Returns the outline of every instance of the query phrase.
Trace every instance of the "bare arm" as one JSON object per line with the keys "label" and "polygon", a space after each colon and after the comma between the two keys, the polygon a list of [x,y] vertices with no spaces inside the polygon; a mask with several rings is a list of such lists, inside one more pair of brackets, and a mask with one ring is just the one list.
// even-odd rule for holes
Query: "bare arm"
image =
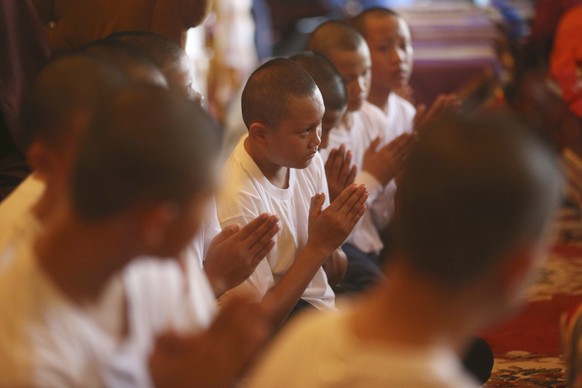
{"label": "bare arm", "polygon": [[288,316],[319,269],[330,255],[348,236],[353,228],[364,212],[367,193],[364,185],[349,185],[327,209],[320,210],[326,197],[322,194],[318,194],[312,198],[310,211],[309,230],[309,236],[306,246],[279,282],[269,290],[263,299],[262,305],[269,313],[275,327],[281,324]]}

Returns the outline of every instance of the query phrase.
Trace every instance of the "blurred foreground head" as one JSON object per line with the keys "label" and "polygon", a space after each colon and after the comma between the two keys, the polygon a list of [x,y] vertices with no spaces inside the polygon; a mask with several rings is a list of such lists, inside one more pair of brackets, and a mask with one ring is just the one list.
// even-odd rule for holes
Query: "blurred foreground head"
{"label": "blurred foreground head", "polygon": [[77,218],[87,223],[98,222],[126,214],[145,215],[158,215],[158,223],[170,239],[155,248],[160,256],[177,254],[197,230],[205,202],[215,185],[215,157],[219,152],[216,124],[203,109],[176,93],[159,87],[148,85],[133,85],[120,90],[109,100],[97,114],[81,145],[72,180],[72,209]]}
{"label": "blurred foreground head", "polygon": [[[489,115],[454,116],[438,122],[431,123],[408,158],[398,189],[393,227],[392,244],[396,257],[401,257],[419,276],[443,289],[457,291],[490,277],[502,292],[505,286],[511,295],[502,295],[508,302],[528,284],[547,242],[549,225],[561,197],[562,189],[561,173],[552,152],[515,118],[500,114]],[[521,269],[509,275],[503,271],[523,259],[523,265],[511,267]],[[505,275],[513,277],[511,286]]]}

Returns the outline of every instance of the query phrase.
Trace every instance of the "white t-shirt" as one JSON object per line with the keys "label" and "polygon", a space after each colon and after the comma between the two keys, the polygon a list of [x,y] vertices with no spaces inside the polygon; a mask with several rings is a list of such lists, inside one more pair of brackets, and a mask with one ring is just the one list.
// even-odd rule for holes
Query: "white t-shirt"
{"label": "white t-shirt", "polygon": [[209,247],[213,239],[222,231],[219,223],[217,214],[216,203],[214,199],[211,199],[208,204],[205,216],[199,231],[187,248],[186,252],[187,254],[187,265],[192,265],[196,263],[200,268],[203,268],[203,262],[206,256]]}
{"label": "white t-shirt", "polygon": [[[102,302],[123,305],[123,293],[118,294],[121,300],[113,301],[108,288],[119,283],[113,282],[104,290],[103,302],[99,301],[91,306],[81,306],[73,302],[61,292],[38,264],[30,238],[14,240],[16,257],[0,270],[0,363],[2,370],[0,374],[0,386],[85,387],[113,386],[118,387],[148,387],[152,385],[147,366],[147,359],[153,347],[156,336],[168,330],[193,333],[206,329],[210,324],[215,312],[214,296],[202,272],[198,271],[197,278],[187,281],[177,261],[142,258],[131,263],[118,278],[126,295],[128,318],[128,335],[121,340],[113,328],[115,324],[97,324],[95,311],[107,311],[107,306],[101,306]],[[119,317],[110,316],[111,321],[119,321]]]}
{"label": "white t-shirt", "polygon": [[397,137],[403,134],[412,132],[416,113],[416,109],[410,102],[393,92],[389,96],[387,102],[387,117],[388,125]]}
{"label": "white t-shirt", "polygon": [[378,137],[382,138],[379,148],[387,144],[396,137],[396,133],[389,128],[385,115],[379,108],[365,101],[361,109],[350,114],[351,123],[349,127],[342,123],[337,127],[332,129],[329,134],[329,142],[327,148],[320,150],[323,159],[327,160],[330,151],[335,148],[339,148],[343,143],[352,153],[352,160],[358,170],[358,174],[356,178],[356,183],[365,185],[369,193],[366,211],[346,242],[355,246],[362,251],[368,253],[374,252],[379,253],[384,246],[378,231],[384,228],[388,223],[392,215],[394,206],[393,202],[396,191],[396,185],[393,180],[383,187],[377,179],[367,172],[362,170],[364,155],[374,139]]}
{"label": "white t-shirt", "polygon": [[[393,139],[405,133],[411,133],[413,129],[416,110],[409,102],[395,93],[391,93],[388,98],[387,129],[389,134],[387,136]],[[394,181],[388,183],[394,191],[388,189],[386,195],[378,196],[376,200],[371,204],[371,213],[375,224],[379,231],[387,227],[392,217],[396,187]]]}
{"label": "white t-shirt", "polygon": [[452,350],[443,348],[431,349],[418,349],[388,346],[371,342],[365,342],[356,337],[351,330],[347,317],[350,310],[339,313],[329,313],[309,314],[295,322],[275,340],[272,347],[264,356],[255,373],[248,381],[251,388],[286,387],[318,388],[325,387],[347,387],[378,388],[382,387],[401,388],[475,388],[479,385],[464,372],[461,363]]}
{"label": "white t-shirt", "polygon": [[[5,259],[11,257],[11,252],[5,250],[18,235],[30,232],[35,232],[40,228],[37,219],[29,212],[43,195],[45,188],[45,182],[36,178],[33,173],[17,187],[6,200],[0,203],[0,267]],[[203,262],[211,242],[217,234],[221,231],[216,212],[216,202],[212,199],[208,205],[204,220],[198,233],[186,249],[184,257],[186,268],[190,272],[189,266],[196,265],[202,269]]]}
{"label": "white t-shirt", "polygon": [[[311,199],[316,193],[326,193],[326,201],[323,207],[328,206],[328,191],[323,162],[317,153],[310,164],[306,169],[289,169],[289,186],[286,190],[276,187],[267,180],[251,157],[247,153],[244,147],[245,136],[239,143],[226,163],[225,167],[224,188],[218,198],[217,204],[219,221],[222,227],[234,224],[245,225],[263,213],[275,214],[279,217],[280,230],[275,239],[275,245],[264,260],[260,262],[252,275],[240,287],[251,287],[258,292],[261,299],[279,280],[287,271],[305,246],[308,238],[308,218]],[[335,296],[327,282],[325,271],[320,267],[301,298],[319,309],[334,308]]]}

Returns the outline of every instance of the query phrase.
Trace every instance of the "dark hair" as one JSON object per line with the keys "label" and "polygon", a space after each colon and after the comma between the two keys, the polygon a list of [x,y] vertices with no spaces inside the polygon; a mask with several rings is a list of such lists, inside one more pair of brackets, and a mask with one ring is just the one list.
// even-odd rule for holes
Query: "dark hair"
{"label": "dark hair", "polygon": [[311,34],[308,40],[307,46],[307,50],[320,54],[327,57],[332,50],[355,51],[359,49],[362,45],[366,45],[364,38],[352,27],[347,23],[340,21],[331,20],[323,23],[316,28]]}
{"label": "dark hair", "polygon": [[186,53],[176,42],[164,36],[152,32],[138,31],[128,31],[124,32],[117,32],[110,35],[105,39],[109,41],[120,42],[127,44],[139,50],[145,54],[165,73],[166,69],[174,67],[178,64]]}
{"label": "dark hair", "polygon": [[561,194],[561,176],[552,152],[515,119],[507,115],[478,114],[452,117],[429,125],[408,159],[397,191],[395,215],[391,226],[393,251],[400,254],[416,271],[446,287],[458,287],[479,278],[520,242],[533,242],[539,239],[554,211]]}
{"label": "dark hair", "polygon": [[241,101],[243,119],[248,129],[255,122],[260,122],[272,126],[276,126],[282,118],[286,117],[290,99],[294,97],[304,97],[313,95],[317,89],[317,85],[303,68],[289,59],[277,58],[267,62],[254,71],[248,80],[243,90]]}
{"label": "dark hair", "polygon": [[156,78],[166,80],[159,67],[145,54],[141,51],[133,46],[124,42],[104,39],[93,42],[83,47],[81,52],[97,60],[100,60],[118,68],[131,79],[135,82],[153,83]]}
{"label": "dark hair", "polygon": [[144,200],[171,202],[179,206],[184,205],[196,191],[213,185],[213,160],[218,151],[213,133],[218,132],[215,123],[203,109],[171,91],[151,85],[132,85],[121,90],[99,111],[80,148],[77,162],[72,175],[72,203],[79,217],[88,220],[102,219],[116,214]]}
{"label": "dark hair", "polygon": [[367,18],[371,17],[392,16],[398,18],[402,17],[398,13],[391,9],[382,7],[372,7],[365,10],[351,19],[351,24],[362,36],[366,37],[366,28]]}
{"label": "dark hair", "polygon": [[309,52],[303,52],[290,57],[291,60],[303,67],[316,83],[322,95],[326,109],[337,110],[343,110],[347,104],[347,93],[341,76],[329,60],[321,55]]}
{"label": "dark hair", "polygon": [[23,111],[23,124],[28,145],[37,140],[42,141],[53,149],[60,150],[64,141],[77,138],[80,134],[72,132],[78,128],[71,123],[81,114],[90,116],[114,90],[127,82],[127,78],[117,69],[107,64],[82,54],[68,54],[59,57],[52,61],[44,67],[35,80],[30,91],[25,100]]}

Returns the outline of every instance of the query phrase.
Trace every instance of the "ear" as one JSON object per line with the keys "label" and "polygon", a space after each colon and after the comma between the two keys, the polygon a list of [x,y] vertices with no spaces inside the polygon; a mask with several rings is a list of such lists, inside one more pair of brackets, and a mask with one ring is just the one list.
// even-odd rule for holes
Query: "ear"
{"label": "ear", "polygon": [[256,144],[262,147],[267,147],[268,143],[268,136],[269,128],[262,123],[258,122],[253,122],[249,128],[249,138]]}
{"label": "ear", "polygon": [[162,204],[146,205],[138,211],[142,212],[142,216],[139,223],[141,233],[140,233],[143,244],[147,252],[154,254],[162,249],[165,243],[167,234],[171,225],[177,218],[179,214],[177,209],[174,205],[167,203],[160,203]]}
{"label": "ear", "polygon": [[519,245],[508,253],[507,252],[505,260],[502,260],[500,271],[500,282],[499,286],[505,298],[509,300],[519,299],[533,280],[540,264],[539,256],[540,256],[539,248],[531,244],[524,244]]}
{"label": "ear", "polygon": [[42,142],[35,141],[35,142],[31,144],[27,152],[27,158],[29,163],[31,167],[37,174],[41,179],[45,180],[47,176],[57,168],[56,161],[52,156],[51,152],[47,148]]}

